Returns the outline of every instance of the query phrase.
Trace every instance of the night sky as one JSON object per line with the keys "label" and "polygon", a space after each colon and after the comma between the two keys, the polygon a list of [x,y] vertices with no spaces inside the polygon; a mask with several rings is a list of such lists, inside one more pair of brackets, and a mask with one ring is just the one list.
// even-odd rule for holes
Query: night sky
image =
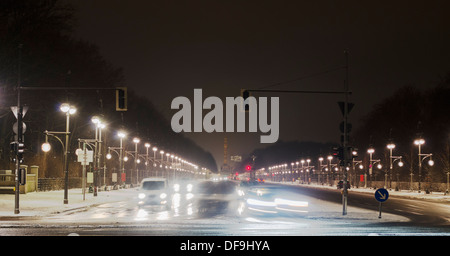
{"label": "night sky", "polygon": [[[350,100],[356,104],[349,117],[354,127],[358,127],[358,120],[372,109],[373,105],[392,94],[397,88],[410,84],[423,88],[433,87],[450,69],[450,1],[207,1],[140,1],[94,0],[90,1],[68,0],[78,10],[76,36],[98,45],[105,58],[115,66],[124,68],[127,86],[148,97],[169,121],[176,110],[170,110],[171,101],[178,96],[185,96],[193,100],[193,88],[203,88],[203,97],[216,96],[222,98],[239,96],[241,88],[262,88],[286,81],[297,80],[269,88],[292,90],[340,90],[344,89],[345,69],[344,48],[349,50],[349,87],[353,93]],[[323,95],[254,94],[254,96],[280,96],[280,140],[290,140],[328,142],[339,142],[340,134],[338,127],[342,119],[337,102],[343,100],[343,96]],[[246,155],[254,149],[268,145],[259,143],[260,133],[202,133],[185,133],[198,144],[213,154],[219,167],[223,159],[223,138],[228,137],[229,155]]]}

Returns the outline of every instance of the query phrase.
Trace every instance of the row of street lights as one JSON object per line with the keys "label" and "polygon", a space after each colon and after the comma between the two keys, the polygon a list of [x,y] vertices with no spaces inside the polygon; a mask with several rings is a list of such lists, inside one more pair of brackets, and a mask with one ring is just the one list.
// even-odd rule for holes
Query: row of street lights
{"label": "row of street lights", "polygon": [[[136,137],[132,139],[135,146],[135,151],[124,151],[123,139],[128,135],[124,131],[120,131],[116,134],[120,141],[119,147],[108,147],[108,154],[105,156],[107,160],[112,158],[111,152],[117,153],[119,157],[119,170],[121,173],[121,180],[125,183],[125,171],[124,164],[128,159],[128,155],[134,157],[134,168],[136,171],[136,181],[139,182],[139,173],[138,166],[141,162],[140,158],[145,159],[146,170],[148,176],[148,167],[149,161],[152,161],[156,171],[155,175],[158,176],[157,167],[157,162],[162,170],[167,169],[174,169],[173,178],[177,177],[175,171],[180,171],[194,174],[198,172],[198,165],[189,162],[176,155],[160,150],[161,158],[160,160],[156,158],[157,147],[152,147],[153,154],[153,158],[149,156],[150,143],[145,143],[146,154],[139,154],[138,150],[138,146],[140,139]],[[69,171],[68,166],[69,138],[70,132],[70,116],[76,113],[77,110],[74,106],[64,102],[60,107],[60,111],[66,114],[66,123],[65,132],[53,131],[45,131],[46,138],[41,147],[43,152],[49,152],[51,149],[51,145],[48,141],[48,136],[55,138],[61,143],[64,153],[64,204],[68,204],[68,186],[69,182],[68,175]],[[102,129],[107,126],[99,116],[95,116],[90,119],[95,126],[95,139],[78,139],[78,141],[83,143],[83,149],[87,145],[93,148],[94,184],[94,196],[97,196],[98,178],[99,169],[101,168]],[[106,184],[106,163],[104,163],[103,170],[103,183]],[[75,152],[76,154],[87,153],[79,148]],[[65,143],[57,136],[65,135]],[[164,162],[164,153],[168,157]],[[131,173],[130,183],[133,182]],[[169,157],[173,161],[169,162]]]}
{"label": "row of street lights", "polygon": [[[287,175],[291,177],[296,176],[301,177],[302,174],[305,181],[310,182],[306,177],[310,172],[314,172],[314,166],[310,166],[311,159],[293,162],[292,161],[290,170],[287,163],[275,165],[268,168],[269,173],[273,177],[284,177]],[[427,158],[429,158],[428,163],[429,166],[433,166],[434,162],[432,159],[432,154],[425,154],[421,152],[421,147],[426,141],[422,138],[414,140],[414,145],[418,146],[418,163],[419,168],[418,175],[419,175],[418,182],[418,191],[421,192],[421,182],[422,162]],[[329,176],[328,178],[329,171],[333,170],[338,173],[339,169],[339,163],[333,164],[332,161],[334,157],[330,155],[327,157],[328,163],[323,165],[324,158],[322,156],[318,158],[319,164],[318,182],[320,183],[320,174],[325,171],[327,178],[327,183],[329,183]],[[372,175],[374,166],[378,169],[382,169],[381,159],[373,159],[373,157],[375,150],[371,145],[366,152],[369,154],[369,172],[364,172],[364,187],[366,188],[368,183],[367,174]],[[398,161],[398,166],[403,168],[404,164],[402,160],[402,156],[396,156],[392,154],[396,146],[394,143],[390,143],[386,146],[389,151],[389,169],[392,181],[392,176],[395,162]],[[363,163],[352,158],[352,166],[354,170],[357,167],[362,170],[364,169]],[[388,169],[386,169],[385,176],[385,188],[387,187],[388,179]],[[412,183],[413,185],[413,174],[411,171],[410,189],[413,190]],[[398,187],[399,173],[397,173],[397,185]],[[352,154],[357,155],[357,151]],[[306,161],[307,166],[303,166]],[[348,171],[351,168],[346,167]],[[302,166],[299,168],[299,163]]]}
{"label": "row of street lights", "polygon": [[[145,164],[147,173],[148,173],[148,167],[150,162],[153,162],[153,166],[155,171],[155,176],[158,176],[158,163],[159,167],[162,171],[169,169],[173,169],[174,170],[172,178],[176,178],[176,171],[180,171],[184,172],[195,173],[198,169],[197,165],[185,160],[177,155],[159,150],[159,153],[161,156],[160,160],[156,155],[159,149],[155,146],[151,148],[151,143],[145,143],[146,153],[144,154],[139,154],[138,149],[138,144],[140,143],[140,139],[136,137],[132,140],[135,145],[135,151],[124,151],[123,144],[123,139],[127,135],[121,131],[116,134],[120,139],[120,147],[108,147],[108,153],[106,156],[107,159],[112,159],[112,152],[116,153],[119,157],[120,165],[120,169],[123,174],[124,172],[124,163],[129,160],[128,156],[134,157],[134,168],[136,171],[136,179],[138,180],[139,171],[137,165],[141,163],[141,159],[145,161],[144,164]],[[149,154],[150,147],[153,152],[153,158]],[[166,160],[164,160],[164,156],[166,156]]]}

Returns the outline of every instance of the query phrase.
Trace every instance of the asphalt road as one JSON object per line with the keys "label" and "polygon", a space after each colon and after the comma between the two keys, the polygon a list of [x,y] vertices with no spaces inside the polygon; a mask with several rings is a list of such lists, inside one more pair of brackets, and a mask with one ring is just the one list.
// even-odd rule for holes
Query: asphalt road
{"label": "asphalt road", "polygon": [[[95,235],[122,236],[284,236],[328,236],[355,235],[360,236],[383,235],[387,236],[408,235],[430,236],[435,235],[450,235],[450,227],[448,219],[449,205],[421,200],[391,197],[383,206],[383,218],[378,220],[378,204],[372,195],[350,191],[348,203],[348,215],[342,217],[340,190],[334,190],[306,187],[274,185],[284,195],[290,195],[309,203],[304,212],[253,212],[243,199],[237,200],[233,197],[224,204],[208,195],[208,204],[199,204],[199,195],[175,194],[170,209],[164,208],[147,207],[140,209],[137,205],[137,193],[126,200],[103,204],[92,207],[39,218],[22,218],[9,221],[4,219],[1,224],[1,235],[48,236],[91,236]],[[222,194],[216,198],[223,198]]]}
{"label": "asphalt road", "polygon": [[[445,202],[428,201],[423,199],[414,199],[390,195],[388,200],[382,204],[382,212],[384,212],[399,215],[409,218],[411,222],[405,223],[408,225],[426,227],[435,227],[450,228],[450,204]],[[299,193],[315,197],[316,198],[337,203],[342,203],[342,193],[338,190],[323,189],[314,187],[308,187],[290,186],[285,189]],[[375,200],[373,194],[354,192],[350,189],[348,199],[348,208],[355,207],[376,211],[379,211],[379,205]]]}

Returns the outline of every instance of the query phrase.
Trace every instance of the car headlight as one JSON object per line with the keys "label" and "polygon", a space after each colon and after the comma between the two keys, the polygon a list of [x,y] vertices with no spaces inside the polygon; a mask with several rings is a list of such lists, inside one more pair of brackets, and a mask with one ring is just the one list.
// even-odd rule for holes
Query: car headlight
{"label": "car headlight", "polygon": [[161,199],[165,199],[167,196],[167,194],[165,193],[161,193],[160,196]]}
{"label": "car headlight", "polygon": [[138,196],[139,199],[144,199],[146,197],[145,193],[139,193]]}

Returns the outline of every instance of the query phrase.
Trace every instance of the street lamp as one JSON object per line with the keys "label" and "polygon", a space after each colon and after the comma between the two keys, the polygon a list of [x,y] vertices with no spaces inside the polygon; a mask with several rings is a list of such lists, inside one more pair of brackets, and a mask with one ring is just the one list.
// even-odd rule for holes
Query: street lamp
{"label": "street lamp", "polygon": [[331,187],[331,184],[329,178],[329,174],[331,174],[332,162],[333,156],[329,155],[327,158],[328,162],[328,167],[325,169],[327,173],[327,182]]}
{"label": "street lamp", "polygon": [[101,131],[104,127],[105,129],[105,124],[104,124],[99,116],[94,116],[90,119],[95,126],[95,134],[94,155],[94,196],[97,196],[99,177],[98,178],[99,173],[101,154],[101,144],[102,140],[101,135]]}
{"label": "street lamp", "polygon": [[68,175],[68,153],[69,135],[69,131],[70,115],[75,114],[76,112],[76,108],[67,103],[63,103],[62,105],[61,103],[60,109],[62,112],[66,114],[66,122],[65,143],[64,161],[65,169],[65,176],[64,197],[64,204],[68,204],[68,182],[69,184]]}
{"label": "street lamp", "polygon": [[[434,165],[434,162],[431,157],[432,157],[432,154],[422,154],[421,151],[421,147],[425,142],[426,141],[422,138],[419,138],[413,141],[416,146],[418,146],[418,151],[419,169],[419,175],[418,188],[418,192],[421,193],[421,177],[422,165],[422,161],[426,159],[428,157],[430,157],[430,159],[428,162],[429,165],[432,166]],[[422,157],[423,155],[423,159]]]}
{"label": "street lamp", "polygon": [[124,181],[124,176],[123,178],[124,173],[123,152],[123,138],[127,137],[126,136],[125,132],[121,131],[120,130],[117,134],[120,140],[119,157],[119,170],[121,170],[121,181]]}
{"label": "street lamp", "polygon": [[[387,144],[387,146],[388,150],[389,148],[390,154],[390,169],[389,167],[391,178],[390,180],[392,181],[393,165],[393,149],[394,149],[396,145],[394,143],[391,143]],[[385,177],[385,189],[387,184],[387,177],[388,175],[386,170]],[[398,185],[398,179],[397,181],[397,187]],[[397,188],[396,190],[398,190]]]}
{"label": "street lamp", "polygon": [[[392,183],[392,181],[393,169],[395,161],[399,160],[398,165],[399,167],[403,167],[404,163],[402,161],[402,156],[393,156],[393,148],[394,150],[396,146],[394,143],[390,143],[386,145],[390,152],[390,179]],[[397,172],[397,181],[395,190],[398,191],[399,189],[398,184],[399,186],[399,172]],[[386,175],[387,176],[387,172]],[[387,177],[385,178],[387,179]],[[386,181],[385,182],[386,184]],[[390,186],[391,188],[391,185]]]}
{"label": "street lamp", "polygon": [[323,185],[323,181],[321,184],[321,178],[320,180],[321,174],[323,179],[323,174],[322,163],[324,159],[321,155],[318,160],[319,160],[319,170],[318,179],[318,183]]}
{"label": "street lamp", "polygon": [[[135,157],[134,168],[136,171],[136,184],[140,183],[139,182],[139,177],[137,176],[139,176],[137,164],[138,162],[138,143],[140,143],[140,139],[136,137],[132,139],[135,144]],[[132,183],[132,180],[131,181]]]}
{"label": "street lamp", "polygon": [[[366,151],[368,152],[370,157],[369,160],[369,176],[371,177],[373,171],[372,160],[372,156],[375,151],[375,150],[371,145],[370,148]],[[364,188],[367,188],[367,172],[365,172],[365,178],[364,176],[365,181]]]}
{"label": "street lamp", "polygon": [[149,149],[151,145],[151,144],[147,142],[147,143],[144,144],[145,148],[146,148],[146,152],[145,167],[145,171],[147,178],[149,175],[148,165],[149,163]]}
{"label": "street lamp", "polygon": [[41,148],[43,152],[49,152],[51,149],[51,145],[47,142],[46,142],[42,144]]}
{"label": "street lamp", "polygon": [[419,194],[421,191],[421,171],[422,167],[421,152],[421,144],[422,146],[425,142],[425,140],[421,138],[417,139],[414,142],[415,145],[418,146],[419,170],[419,174],[418,189]]}

